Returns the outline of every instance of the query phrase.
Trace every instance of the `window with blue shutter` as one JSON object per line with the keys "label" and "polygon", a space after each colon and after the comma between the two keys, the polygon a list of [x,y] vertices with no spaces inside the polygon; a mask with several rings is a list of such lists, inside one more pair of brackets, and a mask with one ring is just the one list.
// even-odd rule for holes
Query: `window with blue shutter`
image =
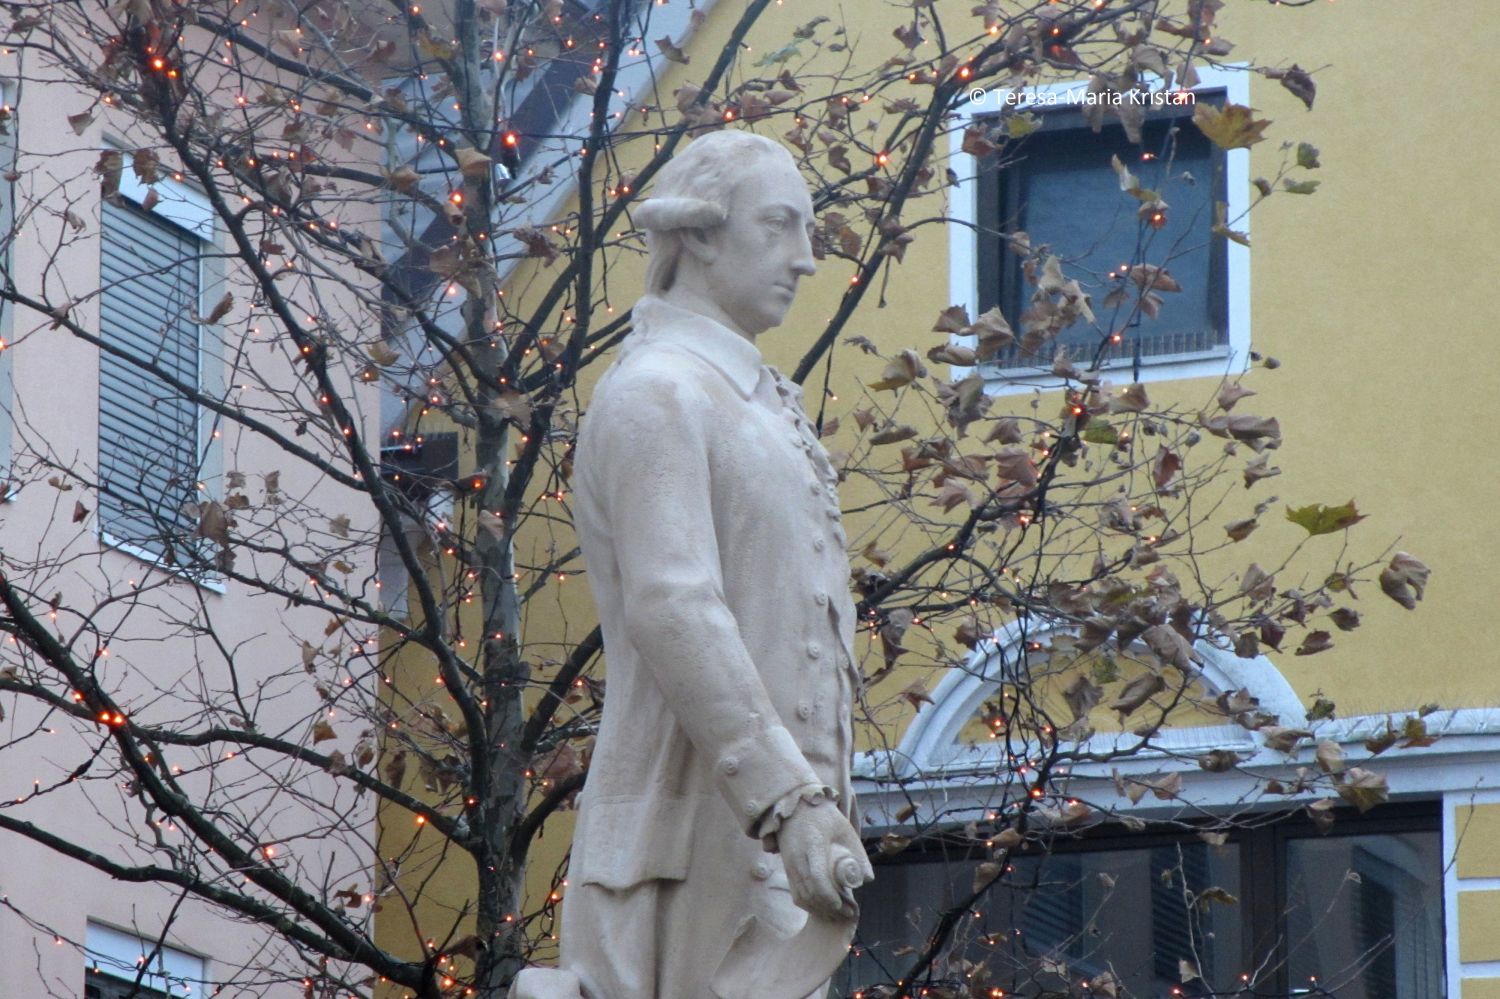
{"label": "window with blue shutter", "polygon": [[[979,195],[979,213],[993,225],[979,244],[980,309],[998,305],[1022,342],[1025,338],[1032,285],[1023,272],[1022,258],[1006,249],[1007,239],[1024,230],[1032,247],[1046,246],[1065,261],[1066,270],[1091,298],[1098,325],[1079,323],[1029,352],[1019,342],[993,361],[1000,368],[1049,367],[1058,347],[1086,363],[1101,349],[1105,357],[1127,365],[1154,358],[1225,353],[1228,343],[1227,240],[1211,234],[1216,202],[1227,202],[1224,156],[1191,122],[1192,104],[1153,110],[1141,130],[1140,143],[1130,142],[1120,124],[1108,124],[1094,134],[1080,109],[1050,110],[1041,115],[1039,129],[1018,142],[1012,163],[986,174]],[[1129,307],[1133,293],[1112,298],[1112,291],[1135,291],[1128,275],[1139,264],[1164,266],[1183,291],[1161,294],[1160,314],[1146,317]],[[1136,202],[1124,195],[1110,158],[1117,157],[1146,187],[1161,194],[1167,206],[1142,219]],[[1197,99],[1222,103],[1222,94],[1208,92]],[[1101,345],[1113,332],[1117,341]]]}
{"label": "window with blue shutter", "polygon": [[193,319],[200,306],[200,238],[167,220],[124,201],[102,203],[100,333],[106,347],[100,354],[99,415],[100,524],[107,540],[174,565],[190,560],[189,549],[196,521],[184,508],[197,500],[200,456],[198,408],[185,394],[198,389],[200,374],[199,330]]}

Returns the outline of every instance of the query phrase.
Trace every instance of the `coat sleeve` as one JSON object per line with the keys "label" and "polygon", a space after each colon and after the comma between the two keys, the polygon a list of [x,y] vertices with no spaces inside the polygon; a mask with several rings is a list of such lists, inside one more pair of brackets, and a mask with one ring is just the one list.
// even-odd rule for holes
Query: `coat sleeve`
{"label": "coat sleeve", "polygon": [[703,389],[665,372],[637,369],[614,381],[608,405],[593,407],[593,479],[603,493],[614,553],[619,568],[627,636],[695,749],[713,762],[715,784],[749,836],[770,807],[801,787],[822,783],[777,715],[726,601],[716,535],[708,431],[712,402]]}

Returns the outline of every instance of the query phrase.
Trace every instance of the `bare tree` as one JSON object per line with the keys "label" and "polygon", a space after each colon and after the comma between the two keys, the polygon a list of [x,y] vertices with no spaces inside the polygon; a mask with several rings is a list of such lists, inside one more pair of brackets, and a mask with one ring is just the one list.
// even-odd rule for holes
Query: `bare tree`
{"label": "bare tree", "polygon": [[[527,908],[527,856],[546,822],[581,789],[603,690],[600,632],[575,609],[559,642],[557,585],[583,570],[570,532],[567,485],[585,378],[631,330],[622,278],[644,253],[629,210],[656,172],[695,131],[741,126],[781,137],[798,152],[820,211],[817,251],[847,285],[826,325],[808,333],[795,368],[851,488],[873,498],[851,511],[859,609],[873,636],[865,708],[884,732],[929,694],[918,668],[951,669],[1007,622],[1029,629],[987,722],[1011,750],[983,823],[926,815],[923,826],[988,852],[971,894],[933,917],[925,947],[890,977],[901,995],[950,952],[975,898],[1014,887],[1012,850],[1078,827],[1107,804],[1078,802],[1059,790],[1059,766],[1131,756],[1183,711],[1213,711],[1290,748],[1309,736],[1258,708],[1253,689],[1201,697],[1196,642],[1254,657],[1262,647],[1317,653],[1359,622],[1346,600],[1369,577],[1407,607],[1421,596],[1427,569],[1408,556],[1341,554],[1312,573],[1301,551],[1236,559],[1273,499],[1257,499],[1282,436],[1275,418],[1245,415],[1234,378],[1201,407],[1156,404],[1126,371],[1133,343],[1182,290],[1171,269],[1188,244],[1159,237],[1183,179],[1172,163],[1186,119],[1149,147],[1150,96],[1181,92],[1226,52],[1213,0],[924,4],[894,10],[895,35],[864,36],[834,7],[773,38],[770,0],[717,5],[718,50],[692,44],[705,12],[630,0],[464,0],[446,4],[16,3],[7,41],[19,62],[4,301],[14,317],[10,349],[40,355],[60,342],[100,369],[101,417],[119,391],[126,426],[102,432],[97,454],[41,432],[45,387],[21,385],[0,592],[9,755],[51,738],[34,791],[0,810],[0,828],[123,881],[152,883],[241,919],[263,944],[221,986],[243,993],[298,985],[309,995],[370,994],[383,980],[406,994],[498,996],[520,966],[548,954],[554,892]],[[914,241],[941,239],[952,224],[950,137],[987,172],[1007,170],[1042,119],[1020,103],[958,117],[980,87],[994,91],[1087,79],[1091,123],[1122,128],[1157,167],[1116,163],[1122,210],[1137,250],[1096,297],[1079,246],[1035,245],[1014,227],[978,226],[1021,263],[1020,308],[945,309],[923,348],[852,334],[911,278],[902,261]],[[1266,124],[1233,103],[1196,109],[1197,128],[1222,150],[1258,142]],[[985,393],[984,369],[1034,366],[1062,389],[1011,409]],[[1330,765],[1304,779],[1365,807],[1382,796],[1378,777]],[[834,364],[884,370],[860,399],[835,400],[827,387]],[[1295,511],[1308,536],[1342,532],[1360,519],[1353,505]],[[93,808],[104,834],[81,834],[45,809],[52,798]],[[1259,197],[1304,185],[1317,153],[1303,147]],[[430,880],[449,862],[474,871],[467,896],[435,898]],[[1109,708],[1134,734],[1108,750],[1089,749],[1088,734]],[[1313,102],[1310,76],[1272,65],[1260,71]],[[165,218],[178,243],[145,246],[149,218]],[[1220,213],[1211,239],[1241,241],[1240,218]],[[1174,787],[1126,780],[1120,791],[1172,797]]]}

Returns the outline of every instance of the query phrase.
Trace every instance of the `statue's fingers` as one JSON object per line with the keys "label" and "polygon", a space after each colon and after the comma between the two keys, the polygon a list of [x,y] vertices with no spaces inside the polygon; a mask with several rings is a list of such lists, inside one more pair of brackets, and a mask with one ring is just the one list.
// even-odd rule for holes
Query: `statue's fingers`
{"label": "statue's fingers", "polygon": [[809,859],[808,881],[813,904],[809,911],[817,911],[830,916],[837,916],[842,910],[843,904],[838,887],[835,882],[833,868],[828,862],[826,849],[818,851],[809,851]]}

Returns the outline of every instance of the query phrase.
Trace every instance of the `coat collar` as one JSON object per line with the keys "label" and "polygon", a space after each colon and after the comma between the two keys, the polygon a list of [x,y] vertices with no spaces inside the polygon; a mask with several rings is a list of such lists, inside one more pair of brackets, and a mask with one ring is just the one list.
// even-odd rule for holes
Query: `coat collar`
{"label": "coat collar", "polygon": [[632,336],[659,343],[668,343],[686,350],[703,360],[721,374],[743,398],[749,399],[760,379],[763,363],[761,353],[751,341],[713,320],[670,304],[656,296],[648,295],[636,302],[632,314],[635,331]]}

